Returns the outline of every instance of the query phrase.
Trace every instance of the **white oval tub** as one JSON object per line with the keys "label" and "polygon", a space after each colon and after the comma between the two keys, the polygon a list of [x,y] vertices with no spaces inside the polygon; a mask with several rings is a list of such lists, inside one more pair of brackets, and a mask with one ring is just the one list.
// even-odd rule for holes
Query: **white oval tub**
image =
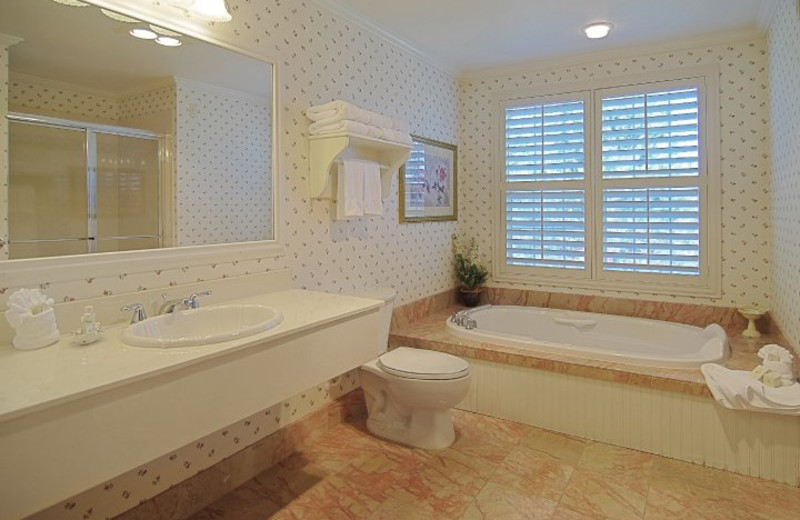
{"label": "white oval tub", "polygon": [[468,311],[468,318],[474,321],[474,329],[468,330],[449,319],[446,324],[452,332],[464,338],[484,342],[593,359],[669,368],[698,368],[703,363],[720,362],[728,358],[729,352],[727,336],[719,325],[713,324],[705,328],[661,321],[584,312],[517,306],[485,306]]}

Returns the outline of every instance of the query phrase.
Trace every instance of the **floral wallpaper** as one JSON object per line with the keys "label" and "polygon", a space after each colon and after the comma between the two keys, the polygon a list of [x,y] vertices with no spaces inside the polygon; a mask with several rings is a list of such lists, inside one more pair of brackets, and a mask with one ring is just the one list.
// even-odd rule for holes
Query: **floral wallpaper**
{"label": "floral wallpaper", "polygon": [[800,80],[800,16],[797,0],[779,0],[778,7],[770,26],[769,37],[770,111],[772,126],[772,241],[774,245],[772,272],[772,310],[779,325],[796,349],[800,347],[800,233],[800,129],[800,95],[798,91]]}
{"label": "floral wallpaper", "polygon": [[30,76],[20,75],[12,75],[10,85],[9,110],[54,117],[77,119],[91,122],[115,124],[118,117],[118,103],[116,98],[108,93],[92,92],[67,84],[63,84]]}
{"label": "floral wallpaper", "polygon": [[272,239],[272,194],[270,181],[271,155],[270,103],[268,99],[260,99],[236,92],[177,79],[177,244],[190,245]]}
{"label": "floral wallpaper", "polygon": [[[492,126],[495,116],[490,97],[494,92],[631,74],[639,74],[684,66],[720,64],[722,211],[722,299],[712,299],[635,294],[641,298],[716,304],[725,306],[768,305],[770,297],[770,206],[768,100],[766,45],[764,41],[754,40],[612,60],[590,62],[558,68],[534,69],[517,74],[464,80],[460,86],[459,110],[460,120],[460,161],[462,176],[459,230],[469,235],[477,237],[485,254],[491,254],[494,217],[493,193],[496,176],[492,162],[496,140],[492,134]],[[552,289],[556,292],[621,295],[618,291]],[[532,289],[550,289],[543,286],[527,286]]]}

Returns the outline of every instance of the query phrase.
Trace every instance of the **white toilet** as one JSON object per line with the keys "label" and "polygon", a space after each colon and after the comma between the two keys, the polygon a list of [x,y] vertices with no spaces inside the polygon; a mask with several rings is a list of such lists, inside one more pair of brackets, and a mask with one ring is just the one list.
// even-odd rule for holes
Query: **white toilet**
{"label": "white toilet", "polygon": [[383,300],[385,304],[381,311],[381,324],[379,336],[376,340],[379,357],[361,366],[359,370],[360,380],[365,396],[368,413],[367,426],[370,432],[377,436],[414,447],[435,450],[447,448],[455,441],[455,433],[450,409],[465,397],[470,384],[470,366],[465,360],[449,354],[427,350],[402,347],[387,352],[389,330],[395,293],[394,289],[376,289],[356,294],[362,297]]}

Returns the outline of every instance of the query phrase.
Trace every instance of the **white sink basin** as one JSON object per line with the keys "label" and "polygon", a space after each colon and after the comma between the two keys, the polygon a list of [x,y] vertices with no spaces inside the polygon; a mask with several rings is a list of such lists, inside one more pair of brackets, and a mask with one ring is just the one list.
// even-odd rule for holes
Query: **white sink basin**
{"label": "white sink basin", "polygon": [[123,330],[122,339],[126,344],[142,347],[154,347],[167,348],[203,345],[247,337],[267,330],[283,322],[283,314],[270,307],[259,305],[222,305],[175,312],[154,317],[130,325]]}

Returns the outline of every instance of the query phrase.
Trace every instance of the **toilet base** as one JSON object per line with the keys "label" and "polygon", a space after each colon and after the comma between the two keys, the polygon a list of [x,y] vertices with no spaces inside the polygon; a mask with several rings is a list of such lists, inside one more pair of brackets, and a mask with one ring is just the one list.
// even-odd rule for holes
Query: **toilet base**
{"label": "toilet base", "polygon": [[370,415],[366,424],[369,431],[373,434],[384,439],[417,448],[432,450],[440,450],[445,449],[452,445],[456,437],[450,409],[443,410],[417,410],[410,416],[389,418],[388,414],[380,413]]}

